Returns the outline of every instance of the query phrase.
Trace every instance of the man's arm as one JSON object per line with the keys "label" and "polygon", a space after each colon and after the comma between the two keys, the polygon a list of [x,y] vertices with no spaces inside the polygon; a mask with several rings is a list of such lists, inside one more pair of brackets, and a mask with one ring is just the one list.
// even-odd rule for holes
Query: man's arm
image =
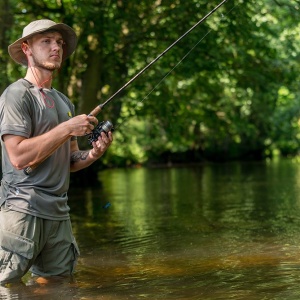
{"label": "man's arm", "polygon": [[101,157],[111,144],[113,140],[112,133],[110,132],[109,131],[107,136],[104,132],[102,132],[97,141],[92,143],[93,147],[91,150],[87,150],[85,151],[79,150],[79,148],[76,139],[75,141],[71,141],[71,149],[70,168],[71,172],[75,172],[89,166],[94,162]]}
{"label": "man's arm", "polygon": [[10,161],[15,168],[20,170],[29,167],[34,167],[38,165],[47,158],[72,136],[82,136],[92,131],[95,126],[91,123],[97,124],[97,120],[94,116],[80,115],[60,124],[51,130],[39,136],[28,138],[20,136],[7,134],[2,137],[9,156]]}

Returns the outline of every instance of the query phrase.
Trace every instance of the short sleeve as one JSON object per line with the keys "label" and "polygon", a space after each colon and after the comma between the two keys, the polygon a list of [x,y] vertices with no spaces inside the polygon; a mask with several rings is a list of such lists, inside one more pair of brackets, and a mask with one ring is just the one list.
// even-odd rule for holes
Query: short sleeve
{"label": "short sleeve", "polygon": [[5,134],[21,135],[27,138],[30,137],[31,131],[30,101],[30,96],[24,87],[17,88],[17,85],[10,85],[5,91],[2,95],[0,101],[0,127],[1,137]]}

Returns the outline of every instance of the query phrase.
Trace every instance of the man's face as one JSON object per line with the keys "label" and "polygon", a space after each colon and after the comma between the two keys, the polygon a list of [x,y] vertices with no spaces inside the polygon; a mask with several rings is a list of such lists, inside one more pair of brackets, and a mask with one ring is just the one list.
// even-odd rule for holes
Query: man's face
{"label": "man's face", "polygon": [[63,48],[64,42],[60,33],[52,31],[39,34],[32,37],[28,42],[30,48],[32,53],[33,66],[36,66],[48,70],[53,71],[60,68],[62,60],[63,52]]}

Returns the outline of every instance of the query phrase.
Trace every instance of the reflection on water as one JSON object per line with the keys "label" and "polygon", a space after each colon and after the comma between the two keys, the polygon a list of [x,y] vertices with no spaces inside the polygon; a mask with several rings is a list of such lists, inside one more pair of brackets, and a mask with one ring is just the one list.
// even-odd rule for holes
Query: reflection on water
{"label": "reflection on water", "polygon": [[157,169],[106,170],[99,175],[103,185],[103,189],[88,189],[72,188],[70,192],[70,201],[74,231],[81,250],[81,255],[74,281],[66,281],[54,280],[47,284],[31,283],[29,277],[24,279],[24,285],[4,287],[0,291],[1,299],[106,299],[112,300],[135,299],[288,299],[300,299],[300,165],[292,161],[215,164],[192,167]]}
{"label": "reflection on water", "polygon": [[32,279],[28,273],[23,280],[23,283],[10,283],[0,287],[0,300],[17,299],[41,299],[48,300],[61,299],[65,300],[78,299],[76,295],[78,289],[77,285],[72,278],[58,278],[42,279],[40,278],[36,280]]}

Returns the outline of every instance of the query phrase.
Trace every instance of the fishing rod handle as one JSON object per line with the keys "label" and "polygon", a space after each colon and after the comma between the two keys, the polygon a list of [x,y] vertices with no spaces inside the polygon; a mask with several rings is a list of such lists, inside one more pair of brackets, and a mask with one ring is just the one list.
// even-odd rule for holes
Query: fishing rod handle
{"label": "fishing rod handle", "polygon": [[103,105],[99,104],[101,105],[99,105],[92,110],[89,115],[90,116],[94,116],[95,117],[101,112]]}

